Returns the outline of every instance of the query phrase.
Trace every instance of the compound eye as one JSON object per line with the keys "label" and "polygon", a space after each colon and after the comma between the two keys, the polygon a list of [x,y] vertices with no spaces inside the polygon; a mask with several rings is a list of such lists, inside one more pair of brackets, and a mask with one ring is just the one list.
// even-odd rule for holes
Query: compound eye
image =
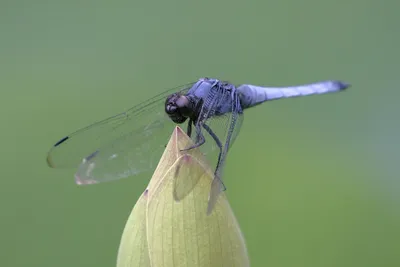
{"label": "compound eye", "polygon": [[168,96],[165,102],[165,111],[169,114],[176,112],[177,108],[176,102],[178,98],[178,96],[177,94],[173,94],[169,96]]}
{"label": "compound eye", "polygon": [[177,107],[175,105],[171,104],[167,104],[166,108],[166,112],[169,114],[175,113],[177,111]]}
{"label": "compound eye", "polygon": [[174,95],[170,95],[166,100],[165,105],[165,111],[168,115],[172,121],[179,124],[184,122],[187,118],[184,116],[182,116],[180,109],[180,101],[181,95],[177,94],[172,94]]}

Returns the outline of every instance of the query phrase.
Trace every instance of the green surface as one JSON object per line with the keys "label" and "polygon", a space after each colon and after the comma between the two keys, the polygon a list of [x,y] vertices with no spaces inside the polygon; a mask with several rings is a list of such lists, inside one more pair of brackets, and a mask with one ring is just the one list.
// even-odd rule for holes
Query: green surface
{"label": "green surface", "polygon": [[166,89],[205,76],[229,80],[235,83],[250,83],[262,85],[290,85],[332,78],[344,80],[352,84],[351,90],[341,94],[276,101],[247,111],[241,133],[229,155],[225,175],[229,198],[246,239],[252,266],[299,266],[311,267],[346,266],[379,267],[400,266],[400,184],[398,170],[400,93],[398,72],[400,68],[399,1],[387,1],[225,1],[16,1],[0,1],[0,109],[2,128],[0,139],[2,143],[0,192],[0,266],[13,267],[115,266],[118,247],[123,228],[133,206],[148,181],[143,177],[88,187],[79,187],[74,184],[72,171],[59,171],[48,168],[45,161],[46,152],[55,141],[74,130],[97,120],[121,111]]}

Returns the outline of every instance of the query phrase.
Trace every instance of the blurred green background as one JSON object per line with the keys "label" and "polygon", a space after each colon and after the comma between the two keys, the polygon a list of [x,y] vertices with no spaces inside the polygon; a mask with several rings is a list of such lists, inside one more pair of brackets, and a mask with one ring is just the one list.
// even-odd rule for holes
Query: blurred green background
{"label": "blurred green background", "polygon": [[285,1],[142,1],[4,1],[0,3],[0,52],[1,128],[0,231],[0,266],[8,267],[27,266],[115,266],[118,245],[128,215],[147,182],[146,176],[88,187],[79,187],[74,184],[72,171],[58,171],[47,167],[45,157],[50,146],[61,137],[83,126],[123,110],[169,88],[207,76],[239,83],[278,86],[306,83],[327,79],[341,79],[353,85],[346,93],[275,101],[247,111],[241,133],[229,155],[225,173],[228,196],[246,238],[252,266],[381,266],[400,266],[400,181],[398,173],[399,143],[400,52],[399,15],[400,3],[393,0]]}

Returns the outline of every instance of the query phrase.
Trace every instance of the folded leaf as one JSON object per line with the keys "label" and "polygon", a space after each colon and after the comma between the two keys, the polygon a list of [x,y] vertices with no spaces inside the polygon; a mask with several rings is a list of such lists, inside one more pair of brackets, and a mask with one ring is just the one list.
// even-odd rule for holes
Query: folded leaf
{"label": "folded leaf", "polygon": [[[126,225],[121,242],[117,266],[122,267],[141,266],[164,267],[241,267],[250,265],[244,239],[224,192],[219,195],[211,215],[207,215],[208,198],[214,174],[198,148],[183,152],[179,151],[193,142],[178,126],[174,131],[147,189],[146,194],[141,197],[132,212]],[[147,242],[143,242],[143,236],[147,237]],[[143,257],[148,254],[149,258]],[[147,254],[143,250],[147,249]],[[148,263],[145,259],[149,259]]]}

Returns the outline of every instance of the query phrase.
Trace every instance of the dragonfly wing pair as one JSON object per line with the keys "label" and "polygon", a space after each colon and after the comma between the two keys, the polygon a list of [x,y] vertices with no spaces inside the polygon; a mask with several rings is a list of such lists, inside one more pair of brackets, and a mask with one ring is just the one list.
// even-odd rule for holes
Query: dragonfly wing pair
{"label": "dragonfly wing pair", "polygon": [[91,184],[115,180],[136,175],[143,172],[154,170],[173,128],[174,123],[166,115],[163,108],[165,100],[170,94],[177,92],[186,93],[192,84],[188,84],[169,90],[134,107],[124,112],[93,124],[77,131],[62,139],[51,148],[48,154],[47,161],[49,166],[55,168],[75,168],[79,166],[75,176],[77,184]]}

